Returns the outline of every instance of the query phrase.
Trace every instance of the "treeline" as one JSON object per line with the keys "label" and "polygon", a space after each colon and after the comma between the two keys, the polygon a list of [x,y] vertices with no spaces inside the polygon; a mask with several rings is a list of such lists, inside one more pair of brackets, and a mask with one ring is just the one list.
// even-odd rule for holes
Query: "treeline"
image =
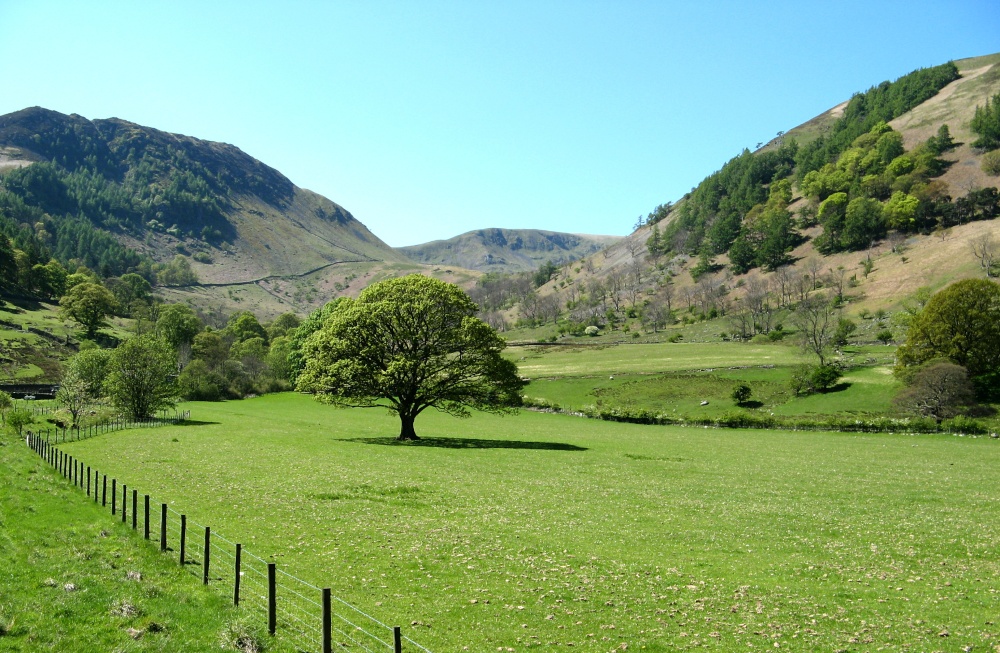
{"label": "treeline", "polygon": [[[930,98],[959,75],[954,63],[920,70],[892,82],[883,83],[853,97],[829,132],[803,147],[779,135],[777,147],[754,153],[745,150],[695,187],[677,207],[662,204],[649,214],[645,223],[654,225],[646,246],[653,261],[669,253],[699,255],[699,263],[690,269],[693,277],[718,269],[713,257],[728,253],[732,271],[739,275],[757,267],[772,271],[790,262],[789,252],[804,239],[799,230],[820,223],[824,230],[814,243],[823,254],[866,249],[890,233],[923,233],[1000,215],[996,188],[974,189],[964,197],[952,199],[945,184],[934,179],[945,172],[949,164],[939,156],[955,147],[948,126],[942,125],[937,134],[907,153],[901,136],[886,123]],[[982,136],[977,143],[988,143],[994,125],[1000,134],[1000,109],[988,102],[986,107],[978,107],[973,125]],[[792,182],[809,202],[794,215],[787,209],[793,197]],[[659,223],[672,212],[676,216],[661,233]]]}
{"label": "treeline", "polygon": [[885,81],[863,93],[855,94],[848,103],[841,117],[835,122],[830,131],[800,149],[796,157],[797,177],[801,181],[806,174],[836,160],[858,137],[870,131],[878,122],[888,122],[912,109],[935,95],[945,86],[961,76],[953,61],[939,66],[917,70],[901,77],[894,82]]}

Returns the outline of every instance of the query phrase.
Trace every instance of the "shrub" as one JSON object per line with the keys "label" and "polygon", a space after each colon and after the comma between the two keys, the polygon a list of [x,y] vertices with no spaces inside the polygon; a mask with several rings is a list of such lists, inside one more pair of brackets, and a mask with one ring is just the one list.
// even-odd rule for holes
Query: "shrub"
{"label": "shrub", "polygon": [[752,389],[747,383],[739,383],[734,388],[731,395],[737,405],[742,405],[748,401],[752,394]]}
{"label": "shrub", "polygon": [[945,359],[936,359],[921,366],[911,375],[907,375],[908,386],[894,399],[894,403],[902,409],[912,413],[935,418],[939,420],[957,415],[962,407],[970,405],[974,402],[974,390],[966,369]]}
{"label": "shrub", "polygon": [[826,390],[833,386],[842,375],[841,370],[835,365],[812,366],[808,365],[799,365],[794,368],[788,385],[795,395],[813,393]]}
{"label": "shrub", "polygon": [[24,409],[14,409],[6,414],[6,425],[9,430],[21,437],[23,429],[33,423],[34,419],[32,413]]}
{"label": "shrub", "polygon": [[982,158],[981,163],[981,169],[987,174],[993,176],[1000,176],[1000,149],[986,153]]}
{"label": "shrub", "polygon": [[670,343],[676,343],[681,341],[683,337],[681,334],[675,334],[671,336],[666,340]]}
{"label": "shrub", "polygon": [[812,367],[806,364],[798,365],[793,368],[789,382],[789,386],[795,396],[810,391],[811,386],[810,378]]}
{"label": "shrub", "polygon": [[599,327],[591,325],[585,328],[584,332],[587,336],[594,337],[599,334]]}
{"label": "shrub", "polygon": [[823,391],[828,389],[834,385],[840,378],[842,374],[839,368],[834,365],[822,365],[815,367],[810,376],[810,380],[814,391]]}
{"label": "shrub", "polygon": [[876,339],[886,346],[893,341],[893,335],[891,331],[885,328],[876,334]]}

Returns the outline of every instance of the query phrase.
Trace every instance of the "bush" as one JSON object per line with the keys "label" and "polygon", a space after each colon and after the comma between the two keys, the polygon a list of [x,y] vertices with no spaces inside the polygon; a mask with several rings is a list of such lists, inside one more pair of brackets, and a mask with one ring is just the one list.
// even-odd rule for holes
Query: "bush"
{"label": "bush", "polygon": [[24,409],[14,409],[6,414],[6,425],[9,430],[21,437],[24,427],[31,425],[34,420],[32,413]]}
{"label": "bush", "polygon": [[799,365],[794,368],[788,385],[795,395],[810,394],[826,390],[833,386],[842,375],[841,370],[835,365],[812,366],[808,365]]}
{"label": "bush", "polygon": [[946,359],[936,359],[922,365],[911,375],[907,375],[908,387],[898,394],[894,401],[897,406],[906,411],[940,420],[956,416],[965,407],[973,404],[975,394],[966,369]]}
{"label": "bush", "polygon": [[594,337],[599,334],[599,327],[591,325],[585,328],[584,332],[587,336]]}
{"label": "bush", "polygon": [[890,344],[893,339],[893,335],[891,331],[887,329],[882,330],[876,334],[876,339],[886,345]]}
{"label": "bush", "polygon": [[811,387],[810,379],[812,367],[808,365],[802,364],[794,367],[789,381],[789,386],[793,393],[797,395],[809,392]]}
{"label": "bush", "polygon": [[813,390],[816,391],[825,391],[831,387],[841,378],[842,374],[839,368],[834,365],[822,365],[815,368],[812,372],[810,378]]}
{"label": "bush", "polygon": [[993,176],[1000,176],[1000,149],[986,153],[982,158],[981,163],[981,169],[987,174]]}
{"label": "bush", "polygon": [[737,405],[743,405],[749,400],[752,394],[752,389],[747,383],[738,383],[733,390],[731,396]]}

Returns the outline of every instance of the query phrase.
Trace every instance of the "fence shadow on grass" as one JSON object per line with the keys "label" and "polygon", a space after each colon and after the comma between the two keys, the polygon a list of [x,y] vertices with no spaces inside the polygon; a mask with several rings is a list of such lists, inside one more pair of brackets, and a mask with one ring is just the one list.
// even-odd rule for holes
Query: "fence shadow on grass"
{"label": "fence shadow on grass", "polygon": [[380,437],[350,438],[345,441],[367,444],[389,446],[430,447],[453,449],[527,449],[582,452],[589,448],[564,443],[552,442],[526,441],[495,439],[431,437],[422,437],[417,440],[401,441],[394,437]]}

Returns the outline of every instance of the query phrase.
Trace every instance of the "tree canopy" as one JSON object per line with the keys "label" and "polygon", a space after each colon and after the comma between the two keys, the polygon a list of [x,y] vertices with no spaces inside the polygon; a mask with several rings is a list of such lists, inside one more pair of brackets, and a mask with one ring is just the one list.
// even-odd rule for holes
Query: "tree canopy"
{"label": "tree canopy", "polygon": [[104,318],[112,312],[115,302],[114,296],[105,288],[98,283],[85,282],[73,286],[66,295],[59,299],[62,313],[78,322],[85,328],[87,336],[92,339],[103,322]]}
{"label": "tree canopy", "polygon": [[153,416],[157,410],[173,406],[178,393],[173,375],[175,369],[175,359],[170,347],[166,342],[151,335],[142,335],[128,339],[113,351],[108,362],[108,376],[105,386],[108,395],[116,407],[131,418],[138,419]]}
{"label": "tree canopy", "polygon": [[897,371],[901,373],[908,367],[921,364],[936,358],[945,358],[967,369],[970,377],[980,393],[985,395],[997,393],[1000,380],[1000,285],[984,279],[970,279],[957,282],[935,294],[915,317],[910,326],[906,341],[897,351]]}
{"label": "tree canopy", "polygon": [[457,286],[416,274],[377,283],[364,290],[357,300],[341,300],[321,327],[306,340],[303,351],[305,366],[298,378],[298,390],[316,393],[317,398],[340,407],[384,407],[399,415],[401,422],[400,440],[417,439],[413,420],[430,406],[457,417],[468,417],[470,408],[498,413],[513,412],[520,403],[523,385],[514,363],[500,356],[506,344],[489,325],[475,317],[478,306]]}

